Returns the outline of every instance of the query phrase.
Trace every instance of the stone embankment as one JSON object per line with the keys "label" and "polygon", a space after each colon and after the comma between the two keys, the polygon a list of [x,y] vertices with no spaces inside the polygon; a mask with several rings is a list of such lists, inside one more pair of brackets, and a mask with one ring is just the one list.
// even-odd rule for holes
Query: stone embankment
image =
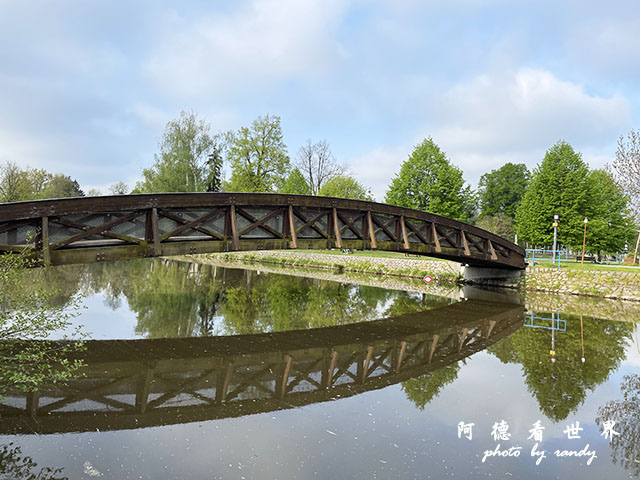
{"label": "stone embankment", "polygon": [[527,269],[526,273],[521,282],[521,288],[529,291],[546,292],[627,300],[640,301],[640,272],[616,271],[592,271],[536,267]]}
{"label": "stone embankment", "polygon": [[[201,257],[232,264],[255,264],[327,270],[340,273],[349,272],[394,277],[417,278],[422,279],[426,274],[434,278],[434,284],[449,285],[462,282],[461,267],[459,263],[444,261],[419,259],[414,257],[400,258],[366,257],[357,255],[337,255],[306,252],[280,251],[257,251],[255,252],[232,252],[217,254],[206,254]],[[640,301],[640,271],[592,271],[535,267],[528,269],[516,288],[528,292],[538,292],[624,300],[636,302]]]}

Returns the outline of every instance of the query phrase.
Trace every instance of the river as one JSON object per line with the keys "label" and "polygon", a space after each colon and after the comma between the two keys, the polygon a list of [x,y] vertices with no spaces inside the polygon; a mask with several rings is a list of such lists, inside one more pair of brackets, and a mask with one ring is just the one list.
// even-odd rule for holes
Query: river
{"label": "river", "polygon": [[591,299],[583,303],[549,295],[524,298],[509,291],[445,288],[409,281],[387,284],[369,278],[341,277],[321,278],[225,267],[155,259],[30,270],[24,287],[55,289],[54,302],[74,315],[68,331],[51,333],[51,340],[58,340],[79,326],[89,337],[84,351],[76,353],[86,364],[79,376],[62,385],[42,387],[36,394],[23,394],[5,384],[0,413],[0,477],[28,460],[32,473],[46,467],[61,471],[43,478],[178,478],[182,479],[341,478],[633,478],[640,476],[640,320],[636,306]]}

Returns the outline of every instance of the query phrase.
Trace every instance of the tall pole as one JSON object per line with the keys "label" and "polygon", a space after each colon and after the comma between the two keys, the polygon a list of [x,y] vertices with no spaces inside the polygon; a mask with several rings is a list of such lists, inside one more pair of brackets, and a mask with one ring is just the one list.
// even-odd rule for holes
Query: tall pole
{"label": "tall pole", "polygon": [[584,233],[583,240],[582,259],[581,264],[584,264],[585,249],[586,243],[586,232],[588,220],[589,219],[585,217],[584,220]]}
{"label": "tall pole", "polygon": [[555,263],[556,256],[557,238],[557,232],[558,222],[559,216],[556,214],[554,214],[554,221],[553,226],[554,230],[553,243],[553,262]]}
{"label": "tall pole", "polygon": [[637,259],[638,250],[640,243],[640,230],[638,230],[638,237],[635,248],[634,256],[633,260],[633,264],[635,264]]}

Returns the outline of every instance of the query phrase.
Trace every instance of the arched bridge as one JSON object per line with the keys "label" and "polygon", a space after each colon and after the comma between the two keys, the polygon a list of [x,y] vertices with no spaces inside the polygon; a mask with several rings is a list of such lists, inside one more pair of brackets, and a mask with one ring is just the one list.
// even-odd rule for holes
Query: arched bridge
{"label": "arched bridge", "polygon": [[369,322],[310,330],[224,337],[106,341],[86,341],[87,350],[78,354],[86,364],[83,376],[69,381],[66,386],[56,386],[27,394],[8,391],[0,403],[0,434],[31,433],[47,434],[64,432],[127,429],[225,418],[285,409],[354,395],[404,381],[444,367],[484,349],[518,329],[523,323],[524,307],[512,304],[467,300],[446,307]]}
{"label": "arched bridge", "polygon": [[483,229],[441,216],[411,209],[373,202],[325,197],[277,194],[231,193],[187,193],[183,194],[153,194],[74,198],[0,204],[0,252],[18,251],[34,246],[43,264],[59,265],[152,256],[246,250],[319,249],[336,248],[360,250],[373,249],[412,253],[453,260],[470,266],[524,269],[524,249]]}

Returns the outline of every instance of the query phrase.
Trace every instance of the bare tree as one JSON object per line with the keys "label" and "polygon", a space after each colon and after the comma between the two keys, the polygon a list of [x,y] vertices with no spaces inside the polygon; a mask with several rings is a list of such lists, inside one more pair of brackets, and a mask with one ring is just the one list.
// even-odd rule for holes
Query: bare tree
{"label": "bare tree", "polygon": [[327,181],[337,176],[345,174],[347,170],[346,166],[337,163],[326,140],[313,143],[310,139],[302,146],[301,146],[297,154],[297,165],[308,183],[311,190],[312,195],[318,195],[321,188]]}
{"label": "bare tree", "polygon": [[611,173],[618,185],[630,199],[636,221],[640,221],[640,130],[631,130],[625,139],[622,135],[618,141],[618,147],[616,153],[616,157],[612,164],[607,166],[607,170]]}

